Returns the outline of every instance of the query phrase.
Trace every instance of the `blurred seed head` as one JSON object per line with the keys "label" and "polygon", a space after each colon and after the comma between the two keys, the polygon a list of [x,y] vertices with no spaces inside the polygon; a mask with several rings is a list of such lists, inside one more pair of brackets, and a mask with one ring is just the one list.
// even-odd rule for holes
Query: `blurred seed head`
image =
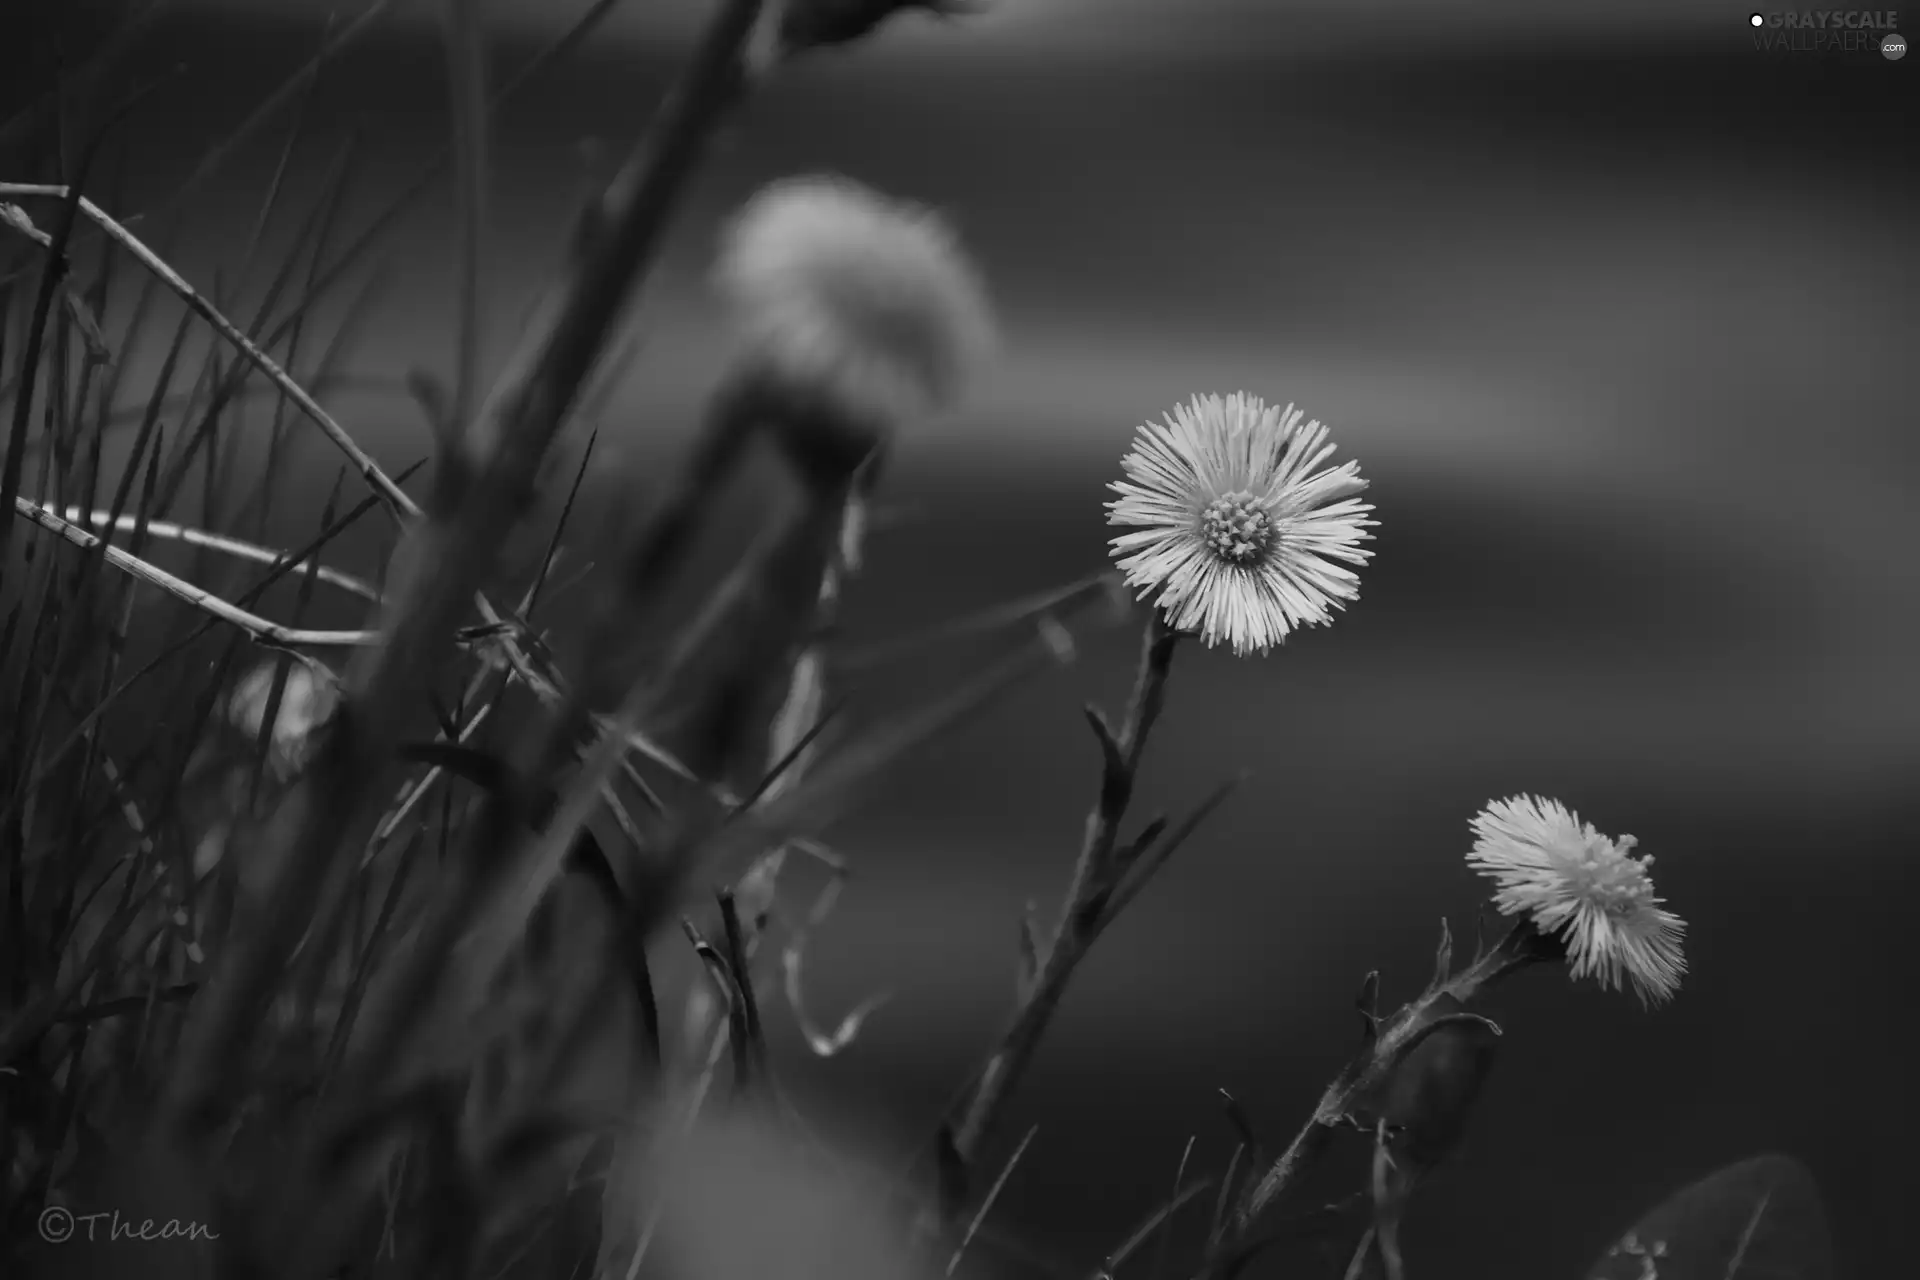
{"label": "blurred seed head", "polygon": [[[319,663],[300,658],[289,666],[269,745],[268,765],[277,778],[288,778],[306,766],[319,731],[332,716],[339,702],[339,678]],[[269,660],[253,668],[239,681],[227,702],[228,722],[250,741],[257,740],[265,721],[275,679],[276,662]]]}
{"label": "blurred seed head", "polygon": [[996,345],[995,323],[983,283],[946,221],[925,207],[893,200],[852,181],[834,176],[804,176],[774,182],[749,200],[726,230],[714,275],[716,285],[731,304],[749,362],[813,397],[823,397],[846,415],[881,431],[951,404]]}

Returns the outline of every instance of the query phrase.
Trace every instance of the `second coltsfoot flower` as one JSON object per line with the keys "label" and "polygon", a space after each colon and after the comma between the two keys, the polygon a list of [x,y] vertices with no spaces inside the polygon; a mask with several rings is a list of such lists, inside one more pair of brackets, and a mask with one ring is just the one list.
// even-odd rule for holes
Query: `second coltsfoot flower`
{"label": "second coltsfoot flower", "polygon": [[1682,948],[1685,922],[1662,906],[1649,873],[1653,858],[1632,856],[1637,841],[1629,834],[1609,839],[1557,801],[1524,795],[1489,803],[1470,824],[1477,838],[1467,862],[1496,885],[1494,904],[1503,914],[1525,916],[1542,933],[1564,942],[1573,978],[1594,977],[1604,989],[1630,986],[1645,1004],[1663,1003],[1676,993],[1686,969]]}

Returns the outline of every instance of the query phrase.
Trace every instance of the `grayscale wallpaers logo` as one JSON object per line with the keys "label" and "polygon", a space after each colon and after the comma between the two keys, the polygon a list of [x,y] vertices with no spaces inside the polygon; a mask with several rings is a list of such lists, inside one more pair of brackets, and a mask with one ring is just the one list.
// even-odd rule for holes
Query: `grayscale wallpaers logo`
{"label": "grayscale wallpaers logo", "polygon": [[1755,49],[1772,52],[1857,53],[1880,52],[1887,60],[1899,60],[1906,52],[1906,42],[1898,33],[1899,17],[1898,11],[1872,10],[1781,10],[1768,12],[1755,11],[1748,16]]}

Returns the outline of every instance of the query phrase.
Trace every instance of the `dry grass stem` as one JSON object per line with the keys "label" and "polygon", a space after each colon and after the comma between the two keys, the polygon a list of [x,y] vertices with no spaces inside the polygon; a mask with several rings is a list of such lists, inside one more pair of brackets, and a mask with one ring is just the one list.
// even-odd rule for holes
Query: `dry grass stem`
{"label": "dry grass stem", "polygon": [[67,506],[62,514],[64,521],[96,530],[110,525],[117,532],[141,532],[146,536],[214,550],[236,558],[272,566],[286,566],[288,572],[299,574],[312,573],[315,581],[326,584],[375,604],[381,601],[376,587],[362,579],[308,558],[295,563],[289,561],[287,553],[229,536],[170,521],[124,514],[116,516],[110,511]]}
{"label": "dry grass stem", "polygon": [[168,593],[220,621],[242,629],[260,643],[283,648],[316,647],[354,648],[375,644],[379,633],[371,631],[314,630],[286,627],[253,614],[111,544],[28,498],[15,498],[16,513],[84,549],[101,551],[107,562],[138,579]]}
{"label": "dry grass stem", "polygon": [[[417,516],[420,509],[309,393],[173,268],[84,194],[78,201],[78,209],[119,244],[234,347],[327,436],[353,464],[366,481],[396,512]],[[0,182],[0,195],[70,199],[67,186]]]}

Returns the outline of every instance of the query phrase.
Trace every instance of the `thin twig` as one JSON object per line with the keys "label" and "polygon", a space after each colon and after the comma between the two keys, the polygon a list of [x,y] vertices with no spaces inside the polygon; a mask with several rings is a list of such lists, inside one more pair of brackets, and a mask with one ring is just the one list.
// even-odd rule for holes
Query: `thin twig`
{"label": "thin twig", "polygon": [[993,1184],[969,1223],[958,1246],[948,1262],[945,1273],[949,1277],[953,1276],[960,1264],[965,1253],[987,1217],[1014,1169],[1020,1161],[1037,1131],[1037,1126],[1031,1126]]}
{"label": "thin twig", "polygon": [[[64,520],[96,530],[110,523],[117,532],[143,531],[148,536],[205,548],[261,564],[278,565],[286,559],[286,553],[267,547],[178,523],[126,514],[114,517],[112,512],[68,506],[63,513]],[[314,563],[310,559],[288,567],[289,571],[303,574],[311,571],[317,580],[376,604],[380,601],[379,592],[372,584],[342,571]]]}
{"label": "thin twig", "polygon": [[1114,1273],[1145,1244],[1173,1215],[1212,1186],[1212,1180],[1204,1176],[1179,1189],[1171,1199],[1159,1205],[1113,1250],[1093,1273],[1092,1280],[1113,1280]]}
{"label": "thin twig", "polygon": [[[84,195],[78,197],[78,209],[164,283],[258,369],[350,459],[370,486],[398,513],[418,517],[421,510],[316,400],[194,287],[132,233]],[[0,183],[0,195],[68,198],[67,186],[50,184]]]}
{"label": "thin twig", "polygon": [[1164,1280],[1165,1273],[1172,1243],[1172,1223],[1179,1205],[1183,1203],[1181,1197],[1187,1166],[1192,1154],[1196,1139],[1190,1135],[1184,1148],[1176,1172],[1173,1190],[1169,1203],[1171,1207],[1162,1222],[1161,1241],[1153,1274],[1153,1280]]}
{"label": "thin twig", "polygon": [[108,562],[136,578],[169,593],[221,621],[243,629],[261,643],[284,648],[307,647],[359,647],[376,643],[379,633],[372,631],[311,630],[286,627],[251,613],[113,545],[29,499],[17,496],[14,501],[16,513],[84,549],[99,549]]}
{"label": "thin twig", "polygon": [[[360,864],[363,869],[373,863],[391,838],[444,772],[442,765],[433,765],[423,774],[404,788],[395,804],[380,821],[361,856]],[[465,745],[481,727],[494,709],[490,702],[480,706],[454,736],[441,739],[453,745]],[[475,677],[470,687],[468,701],[477,694],[481,683],[489,673],[483,668]]]}
{"label": "thin twig", "polygon": [[[21,489],[27,441],[37,378],[54,298],[70,267],[67,253],[77,221],[76,212],[82,201],[77,188],[71,196],[63,195],[57,227],[48,240],[40,280],[28,325],[18,384],[13,390],[14,404],[3,461],[0,461],[0,507],[17,498]],[[13,533],[12,521],[0,520],[0,564],[8,563]]]}

